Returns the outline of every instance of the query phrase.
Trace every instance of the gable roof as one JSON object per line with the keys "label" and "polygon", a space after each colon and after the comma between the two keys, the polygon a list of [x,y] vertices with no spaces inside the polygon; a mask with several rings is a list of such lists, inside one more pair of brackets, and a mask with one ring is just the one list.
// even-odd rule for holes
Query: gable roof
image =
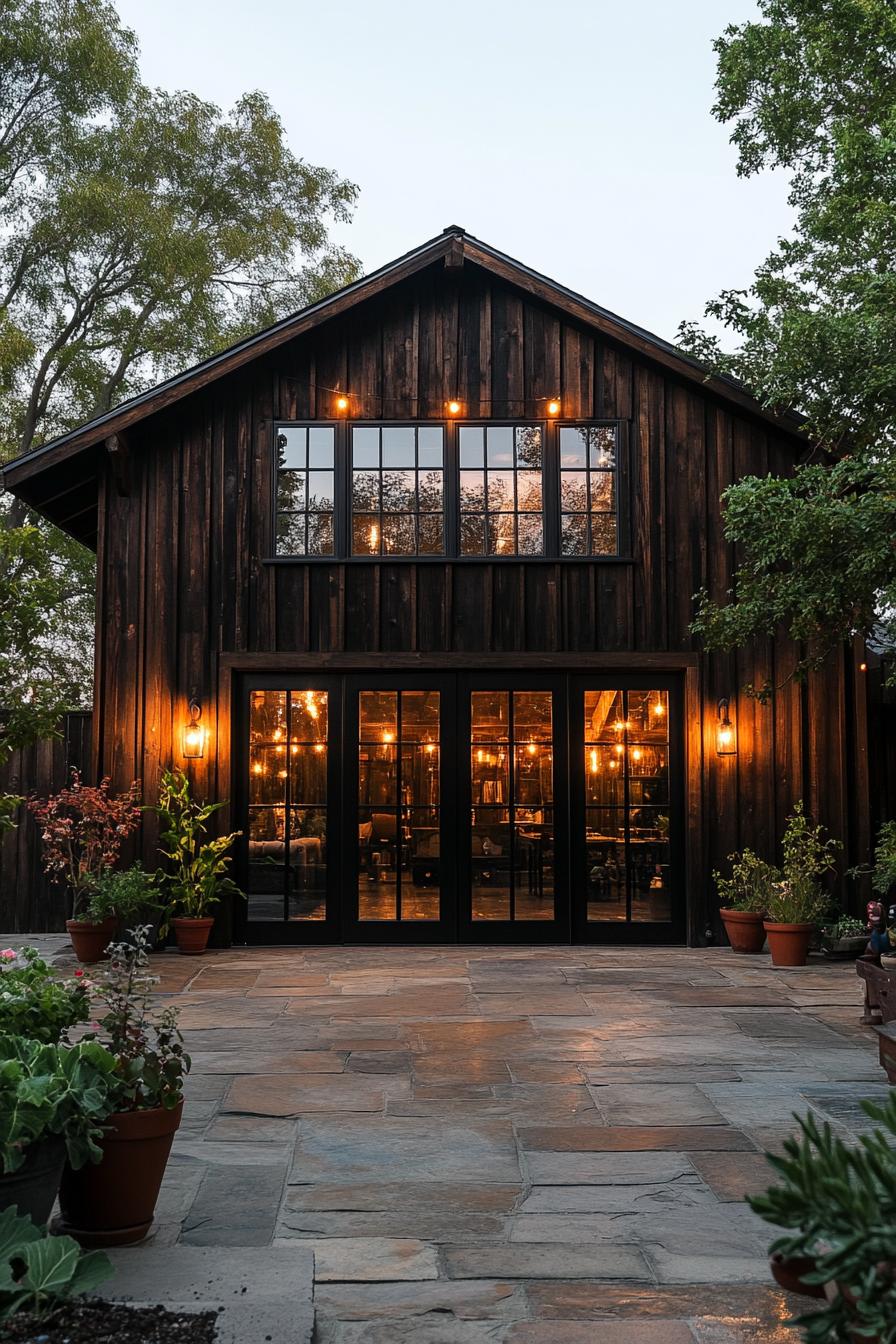
{"label": "gable roof", "polygon": [[[799,431],[800,419],[793,414],[777,415],[761,405],[742,384],[729,377],[708,374],[707,367],[668,342],[535,271],[471,235],[454,224],[435,237],[383,267],[290,316],[27,453],[0,468],[0,484],[43,511],[30,486],[43,473],[81,454],[160,410],[236,370],[269,351],[339,315],[446,257],[455,265],[468,261],[560,310],[581,323],[653,360],[683,379],[695,383],[791,435]],[[81,539],[87,539],[82,532],[66,528]]]}

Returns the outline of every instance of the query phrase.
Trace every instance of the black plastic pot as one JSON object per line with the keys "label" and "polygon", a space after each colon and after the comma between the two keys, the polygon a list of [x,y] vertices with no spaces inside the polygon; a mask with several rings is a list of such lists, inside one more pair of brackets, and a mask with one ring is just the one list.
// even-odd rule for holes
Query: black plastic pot
{"label": "black plastic pot", "polygon": [[65,1142],[61,1139],[54,1137],[33,1145],[29,1150],[25,1162],[17,1171],[0,1176],[0,1210],[15,1205],[20,1215],[29,1215],[36,1225],[43,1226],[47,1223],[58,1192],[66,1156]]}

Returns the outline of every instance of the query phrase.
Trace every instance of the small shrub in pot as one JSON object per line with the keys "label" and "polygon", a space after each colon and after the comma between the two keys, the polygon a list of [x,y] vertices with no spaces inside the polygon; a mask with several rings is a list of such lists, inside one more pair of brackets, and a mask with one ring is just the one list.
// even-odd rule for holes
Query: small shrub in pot
{"label": "small shrub in pot", "polygon": [[812,824],[799,800],[788,819],[782,842],[782,880],[772,887],[764,924],[774,966],[799,966],[806,962],[812,930],[828,908],[829,899],[821,884],[821,879],[835,868],[836,855],[842,846],[840,842],[827,836],[823,826]]}
{"label": "small shrub in pot", "polygon": [[89,981],[80,970],[73,978],[65,979],[56,977],[47,962],[42,959],[36,949],[26,946],[18,951],[11,948],[0,950],[0,1035],[22,1036],[38,1042],[54,1044],[66,1039],[70,1029],[87,1021],[90,1014]]}
{"label": "small shrub in pot", "polygon": [[151,998],[158,979],[147,972],[150,928],[141,927],[131,931],[132,942],[111,945],[109,967],[96,979],[95,994],[105,1007],[99,1017],[97,1039],[107,1047],[115,1062],[113,1078],[115,1106],[100,1144],[102,1159],[97,1166],[78,1170],[67,1166],[60,1187],[60,1230],[70,1233],[83,1245],[119,1245],[141,1241],[151,1227],[156,1202],[183,1105],[183,1081],[191,1066],[177,1024],[176,1009],[155,1007]]}
{"label": "small shrub in pot", "polygon": [[727,878],[717,871],[713,874],[719,894],[720,912],[732,950],[739,953],[754,954],[761,952],[765,942],[763,922],[772,888],[781,878],[780,872],[747,848],[741,852],[730,854],[731,876]]}
{"label": "small shrub in pot", "polygon": [[161,781],[158,808],[161,829],[160,852],[169,860],[169,868],[161,874],[161,880],[167,895],[168,915],[181,952],[194,955],[204,953],[213,923],[212,909],[226,894],[243,895],[228,873],[232,860],[229,850],[240,832],[207,839],[208,824],[213,815],[224,807],[224,803],[202,803],[193,798],[188,778],[182,770],[164,771]]}

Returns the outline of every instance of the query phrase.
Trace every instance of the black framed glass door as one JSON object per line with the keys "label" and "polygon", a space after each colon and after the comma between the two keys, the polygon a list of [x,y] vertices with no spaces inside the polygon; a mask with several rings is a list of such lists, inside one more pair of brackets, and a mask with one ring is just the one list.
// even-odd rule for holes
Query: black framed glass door
{"label": "black framed glass door", "polygon": [[567,831],[568,801],[563,678],[515,675],[461,677],[458,701],[458,778],[462,825],[458,836],[459,870],[459,933],[462,941],[566,941],[569,936]]}
{"label": "black framed glass door", "polygon": [[573,856],[572,901],[573,937],[580,942],[674,942],[684,938],[683,745],[680,684],[675,678],[618,676],[573,678],[569,697],[569,735],[572,757],[579,767],[572,769],[571,847]]}
{"label": "black framed glass door", "polygon": [[235,701],[234,820],[241,832],[236,876],[248,896],[234,910],[235,938],[251,942],[676,942],[685,934],[683,687],[672,675],[524,673],[357,673],[320,676],[254,675],[240,683]]}
{"label": "black framed glass door", "polygon": [[398,677],[354,676],[344,679],[344,840],[343,931],[346,939],[362,941],[429,942],[450,941],[456,937],[455,893],[456,889],[455,848],[456,816],[454,766],[454,678],[421,675]]}

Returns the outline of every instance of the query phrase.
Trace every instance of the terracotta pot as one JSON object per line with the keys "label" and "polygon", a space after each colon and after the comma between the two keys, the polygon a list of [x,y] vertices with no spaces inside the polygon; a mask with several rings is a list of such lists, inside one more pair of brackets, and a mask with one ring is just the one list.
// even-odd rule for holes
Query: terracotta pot
{"label": "terracotta pot", "polygon": [[762,915],[723,908],[720,913],[730,945],[734,952],[744,954],[757,954],[762,952],[765,942],[765,934]]}
{"label": "terracotta pot", "polygon": [[30,1146],[25,1162],[17,1171],[0,1176],[0,1210],[16,1205],[19,1215],[28,1215],[36,1225],[43,1226],[47,1223],[58,1192],[66,1156],[64,1139],[54,1136]]}
{"label": "terracotta pot", "polygon": [[810,1257],[798,1257],[786,1258],[780,1253],[773,1253],[769,1259],[770,1269],[775,1282],[786,1291],[812,1298],[820,1299],[825,1297],[825,1286],[820,1284],[806,1284],[802,1282],[803,1276],[814,1272],[816,1268],[816,1261]]}
{"label": "terracotta pot", "polygon": [[765,920],[764,928],[767,935],[771,954],[772,964],[779,967],[790,967],[801,966],[806,963],[813,926],[809,923],[777,923]]}
{"label": "terracotta pot", "polygon": [[98,1164],[88,1163],[77,1172],[65,1166],[59,1191],[60,1217],[54,1221],[53,1231],[73,1236],[82,1246],[92,1247],[134,1244],[144,1239],[152,1225],[154,1211],[174,1136],[182,1118],[183,1100],[172,1110],[156,1109],[112,1114],[105,1123],[111,1127],[99,1143],[104,1156]]}
{"label": "terracotta pot", "polygon": [[214,922],[213,918],[194,918],[178,917],[171,920],[174,930],[178,948],[181,953],[189,955],[201,955],[206,949],[209,937]]}
{"label": "terracotta pot", "polygon": [[66,920],[66,930],[70,937],[77,958],[81,963],[90,964],[98,962],[104,958],[106,948],[115,935],[117,921],[113,916],[101,922],[94,922],[83,920]]}

